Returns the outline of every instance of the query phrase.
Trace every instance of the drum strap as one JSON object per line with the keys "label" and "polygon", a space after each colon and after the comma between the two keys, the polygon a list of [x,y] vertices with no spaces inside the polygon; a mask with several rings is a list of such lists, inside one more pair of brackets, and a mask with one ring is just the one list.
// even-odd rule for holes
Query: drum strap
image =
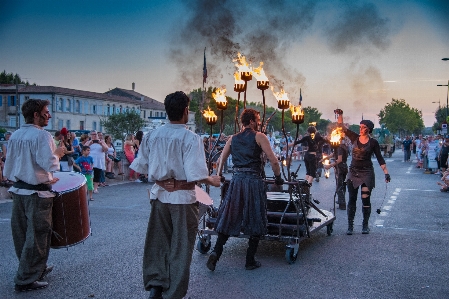
{"label": "drum strap", "polygon": [[181,190],[194,190],[195,188],[195,182],[188,182],[185,180],[168,179],[166,180],[160,181],[156,181],[156,184],[164,188],[166,191],[171,192]]}
{"label": "drum strap", "polygon": [[18,181],[13,183],[13,187],[20,189],[23,189],[37,191],[51,191],[51,185],[47,184],[41,184],[35,185],[29,184],[23,181],[19,180]]}

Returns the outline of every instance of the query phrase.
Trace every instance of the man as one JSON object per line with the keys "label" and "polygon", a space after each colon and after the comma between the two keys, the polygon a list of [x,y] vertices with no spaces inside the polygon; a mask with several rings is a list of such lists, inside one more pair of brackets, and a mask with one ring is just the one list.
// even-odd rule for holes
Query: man
{"label": "man", "polygon": [[51,103],[47,100],[31,99],[22,104],[22,112],[26,123],[18,130],[13,133],[9,141],[7,157],[4,170],[4,174],[15,183],[8,191],[12,193],[13,203],[11,221],[12,233],[16,254],[19,260],[18,270],[14,279],[16,291],[29,291],[47,287],[48,283],[43,280],[48,273],[52,271],[53,267],[46,267],[50,248],[53,198],[55,195],[50,191],[52,186],[58,179],[53,177],[52,172],[59,170],[59,158],[65,154],[65,147],[56,147],[50,133],[42,129],[47,125],[51,116],[47,106]]}
{"label": "man", "polygon": [[408,162],[410,161],[411,153],[411,148],[412,140],[409,139],[411,138],[407,135],[404,141],[402,142],[403,146],[404,158],[404,162]]}
{"label": "man", "polygon": [[59,130],[55,132],[54,137],[54,142],[56,147],[59,147],[59,144],[61,140],[64,137],[61,134],[61,133]]}
{"label": "man", "polygon": [[263,168],[262,153],[265,153],[270,162],[275,178],[276,185],[284,185],[280,173],[280,167],[277,159],[271,148],[267,136],[258,131],[260,124],[260,117],[259,112],[253,109],[245,109],[240,117],[243,130],[229,138],[224,148],[220,158],[217,174],[221,175],[224,162],[232,153],[234,173],[225,196],[221,202],[216,221],[215,230],[218,234],[217,242],[207,261],[206,265],[209,270],[214,271],[222,253],[225,244],[230,236],[239,236],[241,232],[249,237],[245,266],[245,270],[253,270],[260,267],[261,263],[255,259],[260,237],[266,234],[267,228],[266,206],[267,198],[265,186],[261,175]]}
{"label": "man", "polygon": [[129,167],[140,173],[148,174],[149,180],[157,182],[153,185],[150,194],[151,210],[144,249],[143,268],[143,278],[145,290],[150,291],[150,298],[162,298],[162,293],[164,298],[181,298],[186,295],[188,287],[191,261],[198,225],[198,205],[195,194],[195,182],[204,183],[220,187],[220,176],[209,176],[204,153],[204,147],[200,136],[188,130],[186,126],[189,110],[189,97],[180,90],[167,96],[164,102],[166,112],[170,123],[146,134],[143,139],[138,156]]}

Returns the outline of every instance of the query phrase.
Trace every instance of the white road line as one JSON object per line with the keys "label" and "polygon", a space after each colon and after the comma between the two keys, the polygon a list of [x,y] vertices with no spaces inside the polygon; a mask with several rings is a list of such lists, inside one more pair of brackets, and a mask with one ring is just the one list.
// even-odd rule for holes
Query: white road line
{"label": "white road line", "polygon": [[380,219],[377,219],[374,224],[374,225],[378,227],[382,227],[384,223],[384,220]]}
{"label": "white road line", "polygon": [[384,206],[383,209],[389,211],[391,210],[391,206]]}

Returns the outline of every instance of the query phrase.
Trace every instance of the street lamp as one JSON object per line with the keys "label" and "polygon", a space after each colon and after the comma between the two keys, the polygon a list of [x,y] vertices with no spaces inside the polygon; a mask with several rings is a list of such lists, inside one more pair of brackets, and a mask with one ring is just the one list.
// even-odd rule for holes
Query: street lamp
{"label": "street lamp", "polygon": [[439,105],[439,110],[441,106],[440,105],[440,99],[438,102],[434,101],[431,103],[438,103]]}
{"label": "street lamp", "polygon": [[448,104],[449,100],[449,81],[448,79],[448,84],[444,85],[440,84],[436,86],[447,86],[448,88],[447,96],[446,107],[446,118],[447,120],[448,112],[449,107],[448,109],[449,102]]}

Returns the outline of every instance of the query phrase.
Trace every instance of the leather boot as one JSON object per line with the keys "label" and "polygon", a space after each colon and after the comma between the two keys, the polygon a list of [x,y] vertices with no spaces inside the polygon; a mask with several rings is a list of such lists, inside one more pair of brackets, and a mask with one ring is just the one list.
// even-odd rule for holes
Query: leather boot
{"label": "leather boot", "polygon": [[223,251],[223,248],[229,237],[228,235],[223,235],[225,234],[218,233],[218,236],[217,241],[213,250],[209,257],[207,262],[206,265],[209,270],[214,271],[216,267],[216,263],[217,263]]}
{"label": "leather boot", "polygon": [[362,229],[362,234],[369,234],[370,228],[369,230],[368,222],[370,217],[371,211],[371,207],[362,207],[363,216]]}
{"label": "leather boot", "polygon": [[248,245],[249,245],[247,251],[245,268],[248,270],[252,270],[260,267],[261,266],[260,262],[256,261],[255,258],[255,254],[256,254],[260,238],[259,236],[252,236],[249,238]]}
{"label": "leather boot", "polygon": [[353,230],[354,226],[353,226],[356,209],[356,207],[348,205],[347,213],[348,217],[348,229],[346,233],[347,235],[351,235],[353,234]]}

